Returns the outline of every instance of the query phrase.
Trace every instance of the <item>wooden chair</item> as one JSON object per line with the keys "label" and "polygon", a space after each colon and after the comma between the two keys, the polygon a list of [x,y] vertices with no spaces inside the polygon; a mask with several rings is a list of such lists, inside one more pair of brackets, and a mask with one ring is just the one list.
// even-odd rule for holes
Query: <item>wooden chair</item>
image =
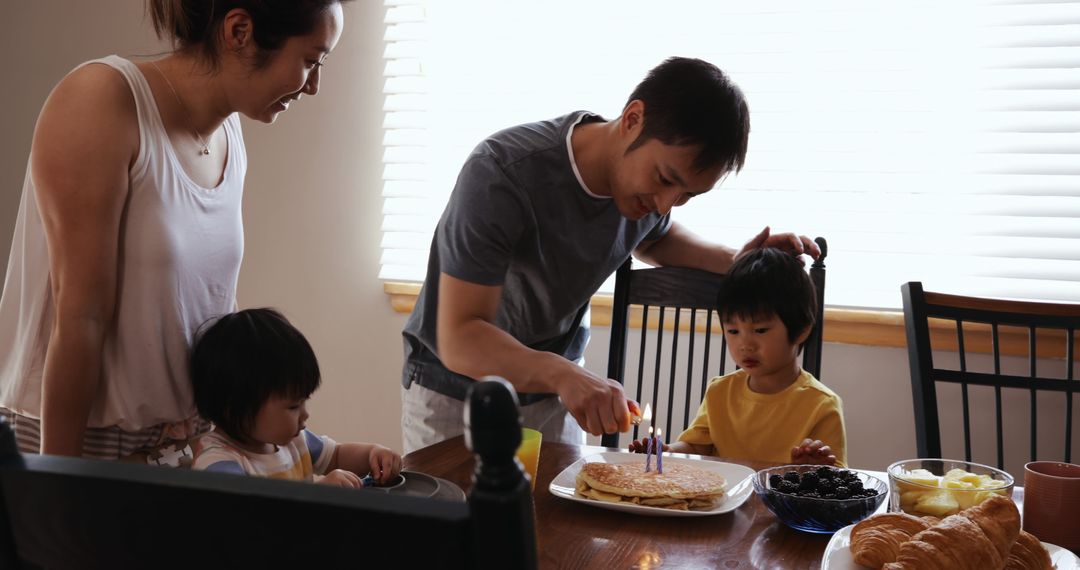
{"label": "wooden chair", "polygon": [[521,432],[515,396],[502,382],[480,382],[474,388],[469,401],[472,412],[466,434],[478,460],[474,484],[468,504],[251,477],[62,457],[18,454],[11,427],[0,421],[0,568],[341,568],[536,568],[535,536],[530,487],[513,458]]}
{"label": "wooden chair", "polygon": [[[965,461],[972,461],[972,406],[968,387],[992,387],[994,399],[997,467],[1003,469],[1005,462],[1002,389],[1016,389],[1028,393],[1030,413],[1029,455],[1032,462],[1038,458],[1039,393],[1059,393],[1063,395],[1064,461],[1071,461],[1073,410],[1073,394],[1080,392],[1080,383],[1076,382],[1077,330],[1080,326],[1080,304],[1061,304],[999,300],[926,292],[920,282],[910,282],[902,286],[903,303],[914,407],[917,450],[919,457],[942,457],[941,422],[939,416],[938,383],[959,385]],[[1026,373],[1010,373],[1003,369],[1002,348],[1010,343],[1026,349]],[[1038,369],[1040,357],[1044,366],[1064,357],[1064,371],[1058,378]],[[991,362],[978,367],[972,362],[980,358],[991,358]],[[948,366],[945,361],[955,359],[957,366]],[[989,353],[991,357],[975,355],[976,352]],[[939,352],[937,358],[931,348],[949,353]]]}
{"label": "wooden chair", "polygon": [[[726,372],[727,346],[720,325],[716,310],[716,303],[722,275],[694,269],[668,267],[633,270],[629,258],[617,272],[612,313],[607,375],[627,387],[629,395],[644,406],[643,395],[651,396],[649,401],[659,408],[664,404],[665,410],[654,410],[654,421],[673,439],[688,425],[702,399],[709,380]],[[820,236],[814,240],[821,249],[821,255],[812,265],[809,273],[816,290],[818,305],[815,323],[803,349],[803,368],[821,379],[821,363],[825,276],[826,240]],[[627,348],[631,330],[631,306],[640,307],[640,332],[636,360],[636,381],[632,387],[626,381]],[[601,440],[602,446],[619,447],[619,434],[604,434]],[[652,392],[646,395],[643,389],[651,377]],[[640,436],[636,427],[631,436],[636,439]],[[718,337],[719,347],[712,342],[714,334]],[[670,312],[672,318],[669,329],[667,319]],[[655,327],[649,321],[656,317]],[[719,363],[710,368],[710,361]],[[681,411],[680,420],[674,414]]]}

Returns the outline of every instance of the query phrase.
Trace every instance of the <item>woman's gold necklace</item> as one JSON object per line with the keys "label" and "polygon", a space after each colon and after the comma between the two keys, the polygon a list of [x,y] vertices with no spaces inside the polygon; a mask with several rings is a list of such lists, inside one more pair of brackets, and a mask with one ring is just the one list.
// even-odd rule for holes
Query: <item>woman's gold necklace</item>
{"label": "woman's gold necklace", "polygon": [[199,155],[210,155],[208,140],[204,139],[196,128],[187,107],[180,98],[178,94],[168,78],[161,70],[156,61],[151,61],[151,63],[164,80],[180,106],[195,137],[201,148],[198,152]]}

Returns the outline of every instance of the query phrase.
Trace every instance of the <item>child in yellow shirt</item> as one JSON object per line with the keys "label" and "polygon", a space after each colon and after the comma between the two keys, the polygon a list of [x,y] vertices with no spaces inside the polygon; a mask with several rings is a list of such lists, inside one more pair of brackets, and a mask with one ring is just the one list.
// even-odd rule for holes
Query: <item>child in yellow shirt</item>
{"label": "child in yellow shirt", "polygon": [[[732,266],[723,282],[718,298],[719,313],[731,356],[740,369],[730,374],[711,379],[695,420],[672,444],[662,446],[666,451],[780,463],[846,465],[846,438],[840,397],[799,366],[797,358],[814,322],[816,311],[814,286],[797,258],[780,250],[765,247],[740,257]],[[630,443],[631,451],[645,452],[644,439]]]}

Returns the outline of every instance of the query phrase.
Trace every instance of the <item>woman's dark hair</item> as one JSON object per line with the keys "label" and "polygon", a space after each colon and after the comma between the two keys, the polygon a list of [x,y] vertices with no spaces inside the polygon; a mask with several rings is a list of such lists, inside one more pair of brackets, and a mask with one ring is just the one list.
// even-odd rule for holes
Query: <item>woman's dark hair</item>
{"label": "woman's dark hair", "polygon": [[191,358],[191,375],[196,406],[200,415],[238,442],[249,442],[254,420],[262,405],[272,396],[301,399],[310,396],[319,386],[321,377],[316,357],[307,339],[278,312],[267,307],[231,313],[204,324],[205,330],[197,337]]}
{"label": "woman's dark hair", "polygon": [[817,304],[815,288],[799,260],[794,256],[776,248],[761,248],[747,253],[736,260],[721,283],[717,301],[718,312],[722,321],[737,317],[744,319],[763,318],[774,314],[785,324],[790,342],[794,342],[802,332],[814,324]]}
{"label": "woman's dark hair", "polygon": [[626,152],[633,150],[653,138],[667,145],[698,145],[702,147],[694,162],[694,167],[701,171],[720,164],[724,172],[739,171],[744,164],[750,128],[749,110],[743,94],[738,86],[716,66],[699,59],[672,57],[651,70],[629,97],[626,105],[635,100],[642,100],[645,109],[643,130]]}
{"label": "woman's dark hair", "polygon": [[249,13],[253,24],[253,38],[259,50],[255,68],[261,68],[269,59],[271,54],[282,47],[288,38],[305,35],[313,31],[321,15],[332,5],[347,0],[148,0],[148,9],[157,35],[161,38],[170,38],[180,50],[197,52],[216,69],[220,54],[220,47],[216,38],[226,14],[234,9],[243,9]]}

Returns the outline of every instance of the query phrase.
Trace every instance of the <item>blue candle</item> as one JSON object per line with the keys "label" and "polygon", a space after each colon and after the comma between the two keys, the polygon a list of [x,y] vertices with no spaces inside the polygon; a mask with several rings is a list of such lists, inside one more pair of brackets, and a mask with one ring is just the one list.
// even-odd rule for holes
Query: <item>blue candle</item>
{"label": "blue candle", "polygon": [[658,429],[657,432],[655,445],[654,446],[656,450],[657,454],[657,470],[658,474],[663,474],[662,463],[662,456],[663,452],[662,449],[663,445],[662,434],[662,430]]}
{"label": "blue candle", "polygon": [[653,429],[650,425],[649,431],[651,435],[646,439],[647,447],[646,453],[647,455],[645,467],[645,472],[650,472],[651,457],[653,444],[653,440],[652,433]]}

